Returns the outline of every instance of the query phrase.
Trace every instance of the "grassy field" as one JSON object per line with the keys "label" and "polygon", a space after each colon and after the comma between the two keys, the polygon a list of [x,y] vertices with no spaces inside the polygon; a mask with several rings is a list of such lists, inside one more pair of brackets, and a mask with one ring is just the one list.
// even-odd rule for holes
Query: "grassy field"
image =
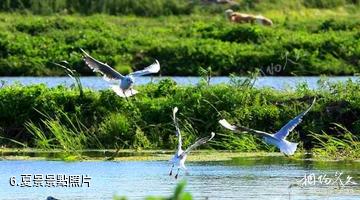
{"label": "grassy field", "polygon": [[81,94],[77,88],[71,89],[63,87],[49,88],[43,85],[25,86],[6,86],[0,89],[0,111],[1,143],[3,147],[33,147],[45,150],[59,149],[70,154],[81,156],[81,150],[89,149],[173,149],[177,142],[171,117],[171,111],[174,106],[179,107],[180,113],[179,118],[183,135],[183,143],[186,147],[200,137],[207,135],[212,131],[217,133],[216,139],[210,144],[202,148],[236,150],[246,152],[269,151],[276,151],[274,147],[266,145],[260,138],[247,134],[235,134],[225,130],[219,126],[218,122],[221,118],[260,130],[275,132],[289,120],[307,108],[313,98],[317,97],[317,103],[294,133],[290,135],[289,140],[294,141],[301,141],[299,149],[306,149],[317,148],[325,150],[316,152],[322,154],[330,153],[335,156],[350,155],[354,157],[358,156],[360,122],[359,117],[360,108],[359,99],[360,84],[352,82],[340,84],[329,84],[324,81],[319,90],[314,91],[301,84],[295,91],[279,91],[271,89],[257,89],[252,87],[249,80],[238,80],[234,78],[232,85],[224,85],[208,86],[205,82],[197,86],[189,87],[178,86],[170,80],[165,80],[157,84],[151,84],[139,87],[140,94],[128,101],[117,96],[111,90],[99,91],[94,91],[86,89]]}
{"label": "grassy field", "polygon": [[[52,63],[66,60],[83,75],[94,75],[82,62],[79,48],[83,48],[96,58],[113,66],[122,73],[140,69],[158,59],[162,65],[161,75],[201,75],[204,70],[211,68],[213,75],[227,75],[232,74],[245,75],[260,69],[268,75],[349,75],[358,74],[360,70],[360,20],[359,5],[357,1],[351,2],[338,0],[326,1],[303,0],[299,1],[262,1],[258,3],[251,1],[241,1],[239,6],[232,9],[245,12],[263,15],[273,20],[274,27],[263,27],[258,25],[232,24],[225,19],[224,12],[230,6],[208,5],[182,5],[185,1],[167,9],[163,0],[153,1],[156,5],[149,4],[158,14],[145,14],[141,16],[140,11],[150,9],[137,7],[145,4],[136,4],[125,1],[118,1],[121,8],[128,4],[128,10],[114,13],[106,10],[114,6],[106,4],[103,11],[93,8],[87,13],[77,9],[76,5],[66,4],[59,0],[57,9],[55,4],[49,7],[55,11],[49,12],[36,11],[36,5],[25,4],[22,6],[3,3],[0,15],[0,76],[17,76],[64,75],[63,71]],[[269,66],[280,65],[284,68],[274,74],[267,71]],[[68,14],[60,13],[63,9],[74,10]],[[168,10],[181,8],[185,10],[177,12]],[[44,4],[41,8],[46,8],[46,0]]]}

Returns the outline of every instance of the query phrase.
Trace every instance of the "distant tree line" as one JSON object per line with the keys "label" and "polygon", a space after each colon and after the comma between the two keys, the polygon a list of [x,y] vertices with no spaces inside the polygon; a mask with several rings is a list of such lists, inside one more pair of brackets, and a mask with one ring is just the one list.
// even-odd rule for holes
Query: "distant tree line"
{"label": "distant tree line", "polygon": [[170,15],[187,14],[191,13],[192,5],[189,0],[100,0],[96,1],[92,0],[0,0],[0,11],[7,12],[20,12],[45,15],[56,13],[72,14],[76,13],[88,15],[98,13],[104,13],[114,15],[126,15],[133,14],[141,16],[151,16]]}
{"label": "distant tree line", "polygon": [[201,10],[207,12],[223,12],[224,7],[245,10],[251,9],[260,10],[267,10],[270,8],[291,5],[299,5],[312,8],[332,8],[340,6],[345,6],[350,4],[355,5],[360,5],[360,0],[294,0],[290,2],[285,0],[279,0],[275,1],[271,0],[202,0],[100,0],[94,1],[96,0],[0,0],[0,12],[16,12],[45,15],[48,15],[56,13],[73,14],[75,13],[87,15],[102,13],[113,15],[130,15],[132,14],[140,16],[178,15],[189,14],[197,10]]}

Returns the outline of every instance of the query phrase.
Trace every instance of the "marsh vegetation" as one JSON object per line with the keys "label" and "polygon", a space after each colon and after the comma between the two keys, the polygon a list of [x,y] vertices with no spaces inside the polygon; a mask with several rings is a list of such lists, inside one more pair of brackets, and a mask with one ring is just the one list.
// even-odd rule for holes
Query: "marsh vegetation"
{"label": "marsh vegetation", "polygon": [[[120,98],[110,90],[93,91],[82,87],[82,94],[77,87],[72,88],[61,87],[49,88],[44,85],[22,86],[18,85],[6,86],[0,89],[0,112],[1,142],[4,147],[19,147],[23,146],[44,149],[61,149],[70,154],[75,154],[85,149],[172,149],[176,144],[176,138],[171,118],[171,109],[176,106],[183,111],[179,118],[181,122],[184,136],[184,145],[188,145],[200,137],[208,134],[212,131],[217,132],[217,138],[204,148],[244,151],[242,152],[275,151],[273,147],[266,145],[260,138],[247,134],[237,134],[226,131],[218,125],[218,119],[225,118],[232,122],[270,132],[277,130],[290,119],[309,106],[314,96],[318,101],[302,123],[290,137],[291,141],[301,141],[302,150],[307,150],[323,146],[323,152],[330,152],[332,145],[339,145],[344,147],[344,155],[351,155],[354,159],[358,158],[358,148],[359,144],[357,139],[359,131],[359,83],[350,81],[345,83],[328,84],[324,82],[319,90],[311,90],[305,85],[298,86],[296,90],[280,91],[269,88],[252,88],[252,81],[234,78],[232,84],[208,86],[205,81],[196,86],[178,86],[170,80],[166,79],[156,84],[150,84],[138,87],[140,93],[135,97],[129,100]],[[324,141],[329,138],[341,139],[342,143]]]}

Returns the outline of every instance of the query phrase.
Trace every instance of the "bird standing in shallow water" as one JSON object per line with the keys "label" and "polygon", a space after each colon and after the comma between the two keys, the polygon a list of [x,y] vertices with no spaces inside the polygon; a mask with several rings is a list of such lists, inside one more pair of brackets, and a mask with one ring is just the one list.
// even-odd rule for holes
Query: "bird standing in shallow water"
{"label": "bird standing in shallow water", "polygon": [[93,70],[94,72],[98,72],[102,74],[105,80],[110,82],[112,83],[111,87],[114,92],[118,95],[122,97],[129,97],[134,95],[139,92],[137,91],[132,88],[134,83],[134,78],[140,76],[159,72],[160,70],[160,65],[158,61],[156,59],[154,63],[142,70],[136,71],[129,74],[125,76],[121,74],[109,66],[108,64],[100,62],[92,57],[86,52],[82,49],[81,50],[84,54],[84,60],[87,66]]}
{"label": "bird standing in shallow water", "polygon": [[203,144],[204,144],[212,139],[215,135],[215,133],[211,132],[211,136],[205,137],[198,140],[184,151],[182,149],[182,142],[181,133],[178,124],[176,116],[178,109],[176,106],[173,110],[173,119],[176,130],[176,135],[178,138],[178,146],[177,151],[173,157],[170,161],[172,165],[169,175],[170,176],[172,175],[172,171],[176,164],[177,168],[177,172],[175,176],[175,180],[176,179],[178,178],[179,170],[182,169],[187,170],[184,163],[185,163],[187,156],[188,155],[190,151]]}
{"label": "bird standing in shallow water", "polygon": [[309,111],[315,103],[316,98],[315,97],[312,103],[307,110],[306,110],[291,120],[277,132],[275,134],[271,134],[261,131],[256,130],[241,126],[237,126],[229,124],[225,119],[220,120],[219,123],[224,127],[230,130],[239,132],[242,131],[250,132],[262,136],[267,143],[277,146],[280,150],[283,153],[288,156],[293,155],[297,148],[298,143],[293,143],[286,140],[286,138],[289,134],[302,120],[302,119]]}

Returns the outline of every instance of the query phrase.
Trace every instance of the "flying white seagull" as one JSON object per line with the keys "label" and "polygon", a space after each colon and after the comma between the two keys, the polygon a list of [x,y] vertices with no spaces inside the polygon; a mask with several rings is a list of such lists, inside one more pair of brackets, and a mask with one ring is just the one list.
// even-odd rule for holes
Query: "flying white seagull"
{"label": "flying white seagull", "polygon": [[176,135],[178,138],[178,146],[177,151],[173,157],[170,161],[172,165],[169,175],[170,176],[172,175],[172,171],[175,165],[177,166],[177,172],[175,176],[175,179],[177,179],[179,172],[180,169],[184,169],[186,171],[187,169],[184,164],[188,155],[190,151],[203,144],[204,144],[212,139],[215,135],[215,133],[211,132],[211,136],[205,137],[198,140],[184,151],[182,149],[182,143],[181,134],[176,117],[176,112],[177,114],[178,109],[176,106],[173,110],[173,119],[176,130]]}
{"label": "flying white seagull", "polygon": [[122,97],[129,97],[134,95],[139,92],[137,91],[132,88],[134,83],[134,77],[142,76],[143,75],[155,73],[159,72],[160,68],[160,64],[156,59],[154,63],[142,70],[136,71],[129,74],[125,76],[121,74],[109,66],[108,64],[100,62],[92,57],[86,52],[82,49],[81,50],[84,54],[84,58],[83,58],[87,66],[93,70],[94,72],[98,72],[102,74],[104,79],[109,82],[111,83],[111,87],[114,92],[118,95]]}
{"label": "flying white seagull", "polygon": [[286,140],[286,138],[293,129],[301,122],[303,117],[307,114],[314,104],[316,99],[315,97],[312,103],[307,110],[306,110],[291,120],[277,132],[275,134],[271,134],[261,131],[256,130],[241,126],[237,126],[229,124],[225,119],[220,120],[219,123],[226,128],[230,130],[239,132],[240,131],[244,131],[256,134],[263,136],[264,140],[268,143],[277,146],[280,150],[283,153],[288,156],[289,155],[293,155],[297,148],[298,143],[293,143]]}

